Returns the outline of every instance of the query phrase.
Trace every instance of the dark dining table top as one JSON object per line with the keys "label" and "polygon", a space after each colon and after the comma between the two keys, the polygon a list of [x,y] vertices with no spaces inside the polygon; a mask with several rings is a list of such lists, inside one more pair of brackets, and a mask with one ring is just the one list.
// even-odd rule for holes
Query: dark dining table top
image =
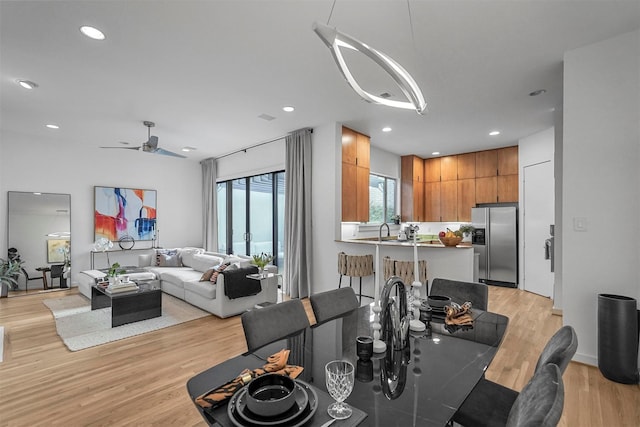
{"label": "dark dining table top", "polygon": [[[473,309],[473,328],[454,328],[449,331],[442,322],[435,319],[425,332],[411,332],[408,346],[402,350],[393,350],[389,344],[386,353],[375,354],[369,362],[360,361],[356,354],[356,336],[372,334],[373,317],[372,306],[368,305],[326,323],[310,327],[300,336],[279,341],[250,354],[237,356],[198,374],[188,381],[187,389],[192,400],[236,377],[242,370],[263,367],[268,356],[284,348],[291,348],[288,363],[305,367],[298,379],[308,383],[322,394],[326,393],[324,367],[329,361],[337,359],[349,360],[356,368],[356,379],[353,391],[345,402],[365,412],[367,416],[360,426],[445,426],[480,379],[496,354],[508,324],[508,318],[499,314]],[[209,425],[231,425],[225,405],[210,412],[195,405]],[[319,426],[329,419],[325,407],[318,407],[316,414],[305,426]],[[339,421],[332,426],[353,425]]]}

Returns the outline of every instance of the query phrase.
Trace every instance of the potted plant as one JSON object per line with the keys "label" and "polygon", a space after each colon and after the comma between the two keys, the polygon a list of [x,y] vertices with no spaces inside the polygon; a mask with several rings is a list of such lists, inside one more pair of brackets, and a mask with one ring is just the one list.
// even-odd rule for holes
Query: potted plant
{"label": "potted plant", "polygon": [[108,280],[110,285],[117,282],[117,276],[126,272],[126,270],[122,269],[119,263],[117,262],[112,264],[107,273]]}
{"label": "potted plant", "polygon": [[0,257],[0,297],[4,298],[8,296],[9,288],[17,288],[17,280],[18,276],[22,274],[21,269],[22,261],[17,261],[5,260]]}
{"label": "potted plant", "polygon": [[464,236],[471,236],[475,230],[475,227],[470,224],[461,224],[459,228],[459,230],[463,235]]}
{"label": "potted plant", "polygon": [[393,222],[395,224],[400,224],[401,216],[398,214],[391,216],[392,223]]}
{"label": "potted plant", "polygon": [[255,253],[252,257],[252,264],[256,265],[258,267],[260,275],[263,276],[264,267],[270,263],[275,258],[271,255],[269,254],[265,254],[264,252],[258,255],[256,254]]}

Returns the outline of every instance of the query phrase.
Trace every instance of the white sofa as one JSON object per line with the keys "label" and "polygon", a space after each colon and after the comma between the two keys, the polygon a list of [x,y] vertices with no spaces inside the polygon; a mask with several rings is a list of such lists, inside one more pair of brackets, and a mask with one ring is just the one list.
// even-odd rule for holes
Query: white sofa
{"label": "white sofa", "polygon": [[[148,272],[141,275],[152,273],[154,278],[160,280],[161,290],[167,293],[222,318],[233,316],[252,308],[257,304],[268,302],[277,303],[277,266],[266,266],[265,271],[272,274],[260,280],[260,290],[257,294],[232,298],[225,294],[225,274],[238,280],[245,281],[250,286],[255,284],[253,279],[244,278],[251,268],[250,257],[211,252],[206,252],[201,248],[177,248],[168,250],[156,250],[156,256],[144,255],[139,256],[139,267],[143,268]],[[84,279],[79,282],[80,293],[91,298],[91,286],[95,281],[95,275],[90,272],[83,272],[88,279]],[[231,266],[219,274],[215,283],[209,280],[201,281],[204,273],[208,270],[228,262]],[[157,260],[160,252],[165,252],[159,264]],[[129,274],[132,279],[136,279],[136,274]]]}

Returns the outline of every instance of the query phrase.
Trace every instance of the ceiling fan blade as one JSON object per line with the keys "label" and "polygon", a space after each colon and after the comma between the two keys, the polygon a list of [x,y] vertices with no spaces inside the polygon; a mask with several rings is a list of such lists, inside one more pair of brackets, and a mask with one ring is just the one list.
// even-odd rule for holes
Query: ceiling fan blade
{"label": "ceiling fan blade", "polygon": [[186,156],[175,153],[159,148],[158,148],[154,150],[153,153],[158,154],[176,157],[182,158],[186,158]]}
{"label": "ceiling fan blade", "polygon": [[103,146],[99,148],[112,149],[121,149],[136,150],[140,150],[141,146],[133,147],[126,147],[108,146]]}

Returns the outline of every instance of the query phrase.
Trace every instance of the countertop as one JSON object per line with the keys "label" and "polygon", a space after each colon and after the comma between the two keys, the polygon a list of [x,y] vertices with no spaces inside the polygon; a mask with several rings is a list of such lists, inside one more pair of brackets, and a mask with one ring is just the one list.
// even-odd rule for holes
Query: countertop
{"label": "countertop", "polygon": [[[366,238],[345,239],[337,240],[337,242],[362,244],[388,246],[409,247],[413,247],[413,241],[400,241],[395,237],[383,237],[381,242],[378,237],[368,237]],[[420,248],[437,248],[460,249],[468,249],[472,248],[472,244],[468,242],[463,242],[454,247],[449,247],[445,246],[437,240],[426,240],[422,241],[418,240],[416,245]]]}

